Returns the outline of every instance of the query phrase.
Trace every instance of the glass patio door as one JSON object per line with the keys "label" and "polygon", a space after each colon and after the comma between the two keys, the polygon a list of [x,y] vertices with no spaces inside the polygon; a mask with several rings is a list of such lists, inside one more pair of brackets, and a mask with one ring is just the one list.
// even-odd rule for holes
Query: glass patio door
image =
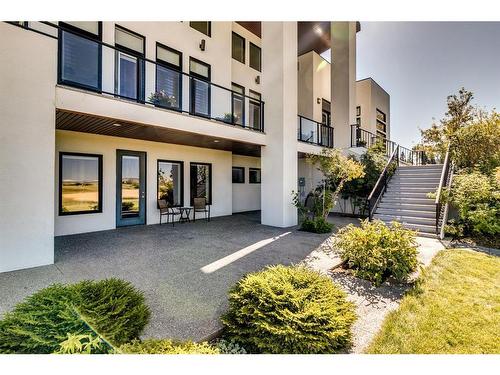
{"label": "glass patio door", "polygon": [[117,178],[116,201],[116,226],[140,225],[146,223],[145,216],[146,185],[145,176],[146,153],[133,151],[117,150]]}

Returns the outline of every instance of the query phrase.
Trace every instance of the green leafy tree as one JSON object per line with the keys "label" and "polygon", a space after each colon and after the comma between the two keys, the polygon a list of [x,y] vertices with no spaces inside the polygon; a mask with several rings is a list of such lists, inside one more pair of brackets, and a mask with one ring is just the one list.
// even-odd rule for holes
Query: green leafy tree
{"label": "green leafy tree", "polygon": [[365,172],[362,164],[357,161],[342,154],[340,150],[334,149],[323,148],[320,154],[309,154],[306,158],[307,162],[314,166],[326,177],[321,187],[319,188],[323,190],[322,198],[322,216],[326,217],[330,211],[337,203],[338,197],[346,182],[365,176]]}
{"label": "green leafy tree", "polygon": [[346,181],[342,190],[341,195],[344,200],[350,198],[353,205],[353,211],[357,207],[363,212],[367,198],[374,187],[379,177],[387,162],[386,153],[381,142],[377,142],[371,147],[359,158],[359,163],[364,167],[364,175],[358,178]]}
{"label": "green leafy tree", "polygon": [[429,129],[421,130],[422,143],[416,148],[427,150],[431,157],[437,157],[444,159],[448,146],[458,130],[471,123],[478,111],[471,103],[473,98],[473,93],[462,87],[457,94],[447,96],[447,111],[444,118],[437,123],[433,123]]}
{"label": "green leafy tree", "polygon": [[500,114],[494,111],[479,117],[469,125],[461,128],[455,132],[453,146],[451,150],[453,159],[457,168],[470,171],[477,170],[489,175],[500,165]]}

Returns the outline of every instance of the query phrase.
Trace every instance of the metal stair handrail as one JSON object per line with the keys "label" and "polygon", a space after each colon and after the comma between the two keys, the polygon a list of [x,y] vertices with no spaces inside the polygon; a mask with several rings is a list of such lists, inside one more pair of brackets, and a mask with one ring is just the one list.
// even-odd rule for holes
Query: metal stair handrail
{"label": "metal stair handrail", "polygon": [[435,218],[436,234],[440,237],[438,238],[443,238],[444,234],[444,227],[447,220],[448,208],[448,201],[444,206],[441,202],[442,193],[444,189],[450,187],[452,182],[453,170],[453,164],[450,157],[450,145],[449,145],[446,153],[444,161],[439,184],[438,188],[436,192],[435,205],[436,208],[435,213]]}
{"label": "metal stair handrail", "polygon": [[399,165],[399,145],[396,145],[396,147],[392,153],[387,163],[379,177],[375,185],[367,199],[368,211],[368,216],[370,221],[372,220],[374,212],[382,195],[384,194],[387,189],[387,185],[393,174],[389,174],[391,165],[395,165],[394,173]]}

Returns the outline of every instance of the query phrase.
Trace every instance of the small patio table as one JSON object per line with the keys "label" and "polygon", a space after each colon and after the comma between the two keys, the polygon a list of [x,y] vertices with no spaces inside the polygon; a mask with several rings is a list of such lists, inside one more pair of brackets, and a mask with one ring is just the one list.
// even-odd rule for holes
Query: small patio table
{"label": "small patio table", "polygon": [[189,218],[192,208],[193,207],[179,207],[180,216],[179,221],[181,223],[190,222],[190,216]]}

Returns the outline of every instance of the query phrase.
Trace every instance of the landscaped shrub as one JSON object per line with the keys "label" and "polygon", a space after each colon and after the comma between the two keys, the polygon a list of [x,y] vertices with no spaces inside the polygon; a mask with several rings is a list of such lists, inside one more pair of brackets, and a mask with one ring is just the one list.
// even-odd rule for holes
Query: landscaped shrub
{"label": "landscaped shrub", "polygon": [[218,348],[221,354],[247,354],[247,351],[240,345],[236,342],[232,340],[220,339],[216,340],[213,345],[217,348]]}
{"label": "landscaped shrub", "polygon": [[404,228],[400,223],[394,222],[389,226],[378,220],[372,221],[365,220],[361,222],[361,227],[357,227],[351,224],[339,231],[336,238],[335,245],[340,251],[341,257],[357,276],[372,281],[375,285],[379,285],[390,275],[399,281],[404,281],[417,267],[417,245],[415,240],[416,232]]}
{"label": "landscaped shrub", "polygon": [[72,336],[87,335],[93,339],[98,338],[106,344],[103,348],[94,352],[107,352],[113,350],[112,346],[120,344],[137,337],[149,319],[149,311],[140,292],[136,291],[129,283],[115,279],[109,279],[100,281],[86,281],[71,285],[56,284],[35,293],[19,304],[0,321],[0,353],[51,353],[61,351],[61,343],[68,341],[68,334]]}
{"label": "landscaped shrub", "polygon": [[317,217],[314,219],[306,219],[302,222],[300,230],[315,233],[329,233],[331,232],[333,228],[333,224],[329,223],[322,217]]}
{"label": "landscaped shrub", "polygon": [[82,302],[78,309],[79,311],[92,326],[98,332],[114,345],[120,345],[139,337],[139,335],[149,320],[150,314],[149,308],[146,306],[143,294],[134,287],[131,283],[114,278],[98,281],[83,281],[73,286],[73,287],[81,297]]}
{"label": "landscaped shrub", "polygon": [[168,339],[151,339],[142,341],[135,340],[130,343],[122,345],[117,352],[120,352],[124,354],[218,354],[220,353],[219,349],[210,345],[206,342],[196,343],[190,341],[182,342],[178,342]]}
{"label": "landscaped shrub", "polygon": [[78,335],[72,334],[67,334],[67,339],[60,343],[60,349],[55,353],[60,354],[95,354],[100,353],[102,354],[110,352],[110,348],[100,337],[90,334],[82,334]]}
{"label": "landscaped shrub", "polygon": [[497,236],[500,232],[500,191],[497,185],[495,176],[489,177],[478,172],[472,172],[455,176],[450,198],[452,204],[458,209],[459,217],[459,225],[463,225],[463,232],[479,236],[483,235],[493,237]]}
{"label": "landscaped shrub", "polygon": [[249,274],[239,281],[229,292],[229,310],[222,318],[226,331],[226,337],[240,344],[248,351],[258,353],[335,353],[346,347],[350,342],[351,335],[350,328],[355,320],[354,305],[346,300],[346,296],[327,276],[300,266],[287,267],[281,265],[269,267],[259,272]]}

